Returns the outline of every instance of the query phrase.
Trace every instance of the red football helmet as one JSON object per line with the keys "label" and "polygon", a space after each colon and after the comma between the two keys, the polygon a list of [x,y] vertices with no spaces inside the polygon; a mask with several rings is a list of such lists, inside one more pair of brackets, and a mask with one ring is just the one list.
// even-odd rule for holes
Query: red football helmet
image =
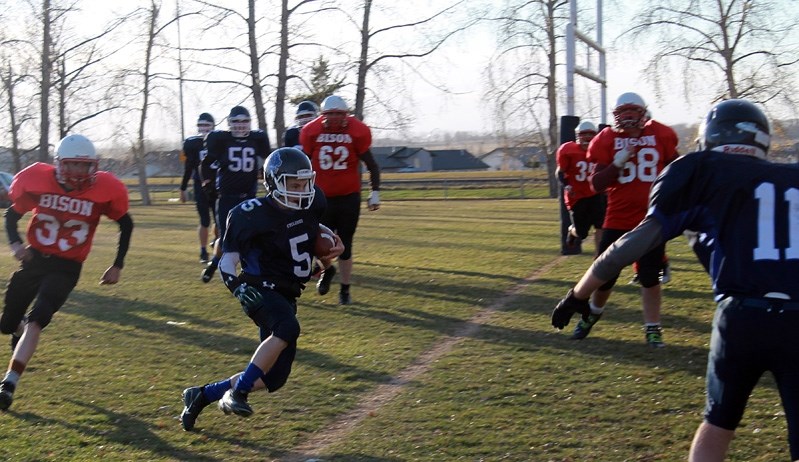
{"label": "red football helmet", "polygon": [[613,113],[616,130],[633,129],[642,129],[647,120],[647,109],[646,104],[641,96],[633,92],[630,92],[620,95],[614,108]]}
{"label": "red football helmet", "polygon": [[321,110],[323,118],[323,124],[326,129],[337,130],[343,130],[347,125],[347,118],[349,111],[349,109],[345,101],[340,96],[332,95],[325,98],[322,103]]}
{"label": "red football helmet", "polygon": [[92,142],[83,135],[76,134],[65,137],[61,140],[56,148],[55,161],[57,181],[70,190],[84,190],[92,186],[96,178],[99,160]]}

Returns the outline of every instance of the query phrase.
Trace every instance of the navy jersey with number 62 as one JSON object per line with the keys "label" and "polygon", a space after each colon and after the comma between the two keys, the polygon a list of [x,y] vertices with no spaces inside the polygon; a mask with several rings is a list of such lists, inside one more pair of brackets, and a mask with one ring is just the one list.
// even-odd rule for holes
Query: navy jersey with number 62
{"label": "navy jersey with number 62", "polygon": [[711,253],[709,269],[717,300],[726,295],[761,297],[773,292],[787,294],[793,300],[799,300],[799,285],[796,281],[799,274],[799,166],[773,163],[749,156],[715,152],[698,152],[686,155],[669,165],[655,183],[650,196],[650,208],[648,214],[661,223],[664,240],[672,239],[687,229],[707,233]]}
{"label": "navy jersey with number 62", "polygon": [[223,252],[239,252],[242,272],[248,275],[269,280],[305,283],[310,279],[314,246],[319,229],[319,220],[326,207],[326,198],[319,188],[315,187],[315,196],[311,207],[306,210],[290,210],[282,208],[270,196],[246,200],[232,209],[228,217],[228,225],[223,242]]}
{"label": "navy jersey with number 62", "polygon": [[230,131],[213,131],[208,134],[206,140],[207,155],[203,161],[203,167],[214,162],[218,167],[216,182],[217,190],[220,195],[237,195],[254,194],[257,184],[260,167],[258,158],[265,159],[270,152],[270,146],[267,134],[261,130],[253,130],[246,138],[234,138]]}

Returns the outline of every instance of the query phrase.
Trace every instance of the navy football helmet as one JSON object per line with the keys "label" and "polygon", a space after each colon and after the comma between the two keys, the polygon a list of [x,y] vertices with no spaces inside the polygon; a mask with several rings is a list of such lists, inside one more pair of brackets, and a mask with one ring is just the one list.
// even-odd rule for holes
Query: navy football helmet
{"label": "navy football helmet", "polygon": [[318,106],[314,102],[305,100],[298,104],[295,119],[296,124],[301,127],[303,126],[318,116],[319,110]]}
{"label": "navy football helmet", "polygon": [[214,129],[215,125],[215,121],[212,115],[208,113],[201,113],[198,118],[197,123],[197,129],[199,134],[205,135]]}
{"label": "navy football helmet", "polygon": [[[315,175],[310,160],[306,154],[296,148],[284,147],[275,150],[268,156],[264,164],[264,184],[269,194],[275,201],[288,208],[297,210],[310,208],[315,195],[314,183]],[[291,179],[306,180],[301,189],[288,185]]]}
{"label": "navy football helmet", "polygon": [[239,138],[243,138],[248,136],[251,130],[251,119],[249,111],[242,106],[234,106],[231,110],[228,116],[228,121],[229,129],[233,137]]}
{"label": "navy football helmet", "polygon": [[746,154],[761,158],[765,158],[770,147],[770,123],[764,112],[754,104],[746,100],[740,99],[731,99],[716,104],[708,113],[700,128],[698,143],[700,150],[708,150],[739,154]]}

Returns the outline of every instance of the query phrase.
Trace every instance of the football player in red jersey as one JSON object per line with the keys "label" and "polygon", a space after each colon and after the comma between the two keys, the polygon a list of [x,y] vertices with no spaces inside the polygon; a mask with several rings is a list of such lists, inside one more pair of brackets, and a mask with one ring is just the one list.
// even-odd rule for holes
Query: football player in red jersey
{"label": "football player in red jersey", "polygon": [[[120,234],[116,259],[100,278],[100,284],[115,284],[119,281],[133,228],[133,222],[128,212],[128,193],[126,187],[111,173],[97,170],[98,158],[92,142],[82,135],[73,134],[62,139],[56,149],[55,165],[36,163],[20,171],[14,178],[10,189],[11,206],[6,212],[6,227],[13,256],[21,262],[21,267],[11,277],[8,283],[0,326],[2,333],[12,335],[12,355],[7,372],[0,383],[0,410],[6,410],[11,404],[18,381],[32,357],[39,342],[41,332],[64,303],[78,281],[83,263],[89,254],[94,234],[102,214],[119,223]],[[18,231],[18,221],[29,211],[33,212],[27,231],[27,247]],[[33,306],[26,316],[26,310],[33,301]]]}
{"label": "football player in red jersey", "polygon": [[575,130],[577,141],[570,141],[561,145],[556,153],[557,171],[558,178],[564,188],[564,202],[569,212],[572,223],[568,230],[566,241],[567,245],[574,246],[578,242],[586,238],[592,225],[595,229],[595,249],[599,249],[606,206],[604,195],[596,193],[591,187],[589,178],[593,165],[586,160],[587,149],[591,140],[597,135],[597,127],[591,121],[582,121]]}
{"label": "football player in red jersey", "polygon": [[[328,206],[320,222],[336,232],[344,243],[345,249],[338,259],[341,275],[341,287],[339,295],[339,303],[345,305],[351,303],[350,287],[353,264],[352,255],[352,244],[360,213],[361,187],[360,162],[364,163],[369,171],[371,191],[367,201],[369,211],[377,210],[380,206],[379,191],[380,174],[378,166],[370,150],[372,138],[370,128],[355,117],[349,114],[349,108],[342,98],[332,94],[324,100],[321,107],[321,115],[303,127],[300,134],[300,140],[303,150],[311,159],[313,168],[317,173],[316,181],[328,199]],[[322,274],[317,284],[318,294],[323,295],[329,291],[331,281],[336,271],[335,266],[329,266]]]}
{"label": "football player in red jersey", "polygon": [[[634,228],[644,217],[647,211],[649,191],[656,178],[664,168],[678,157],[677,149],[678,137],[673,129],[648,117],[646,105],[642,97],[632,92],[620,95],[613,111],[614,126],[603,129],[588,145],[587,160],[595,164],[590,180],[593,189],[598,192],[606,192],[607,204],[602,237],[598,251],[600,253],[609,247],[626,232]],[[664,346],[660,324],[661,293],[660,276],[665,254],[664,242],[637,260],[642,299],[646,342],[655,348]],[[595,323],[600,319],[618,276],[618,274],[593,293],[591,300],[591,313],[586,320],[581,320],[575,328],[572,339],[581,339],[586,337]]]}

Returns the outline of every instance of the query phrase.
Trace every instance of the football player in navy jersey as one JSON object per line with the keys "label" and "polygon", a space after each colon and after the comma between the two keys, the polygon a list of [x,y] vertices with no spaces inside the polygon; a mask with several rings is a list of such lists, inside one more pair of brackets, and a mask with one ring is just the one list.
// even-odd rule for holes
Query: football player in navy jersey
{"label": "football player in navy jersey", "polygon": [[287,129],[283,135],[283,147],[294,147],[302,149],[300,141],[300,134],[302,127],[319,115],[319,109],[315,102],[309,101],[301,101],[297,107],[295,119],[295,125]]}
{"label": "football player in navy jersey", "polygon": [[[298,298],[311,276],[315,240],[319,234],[319,220],[326,206],[325,194],[314,184],[315,173],[307,156],[296,148],[279,148],[269,155],[264,166],[264,177],[268,195],[262,198],[245,200],[231,210],[222,244],[223,254],[219,268],[226,286],[240,302],[243,310],[259,328],[261,342],[243,372],[203,386],[186,388],[183,393],[184,409],[180,417],[184,430],[192,430],[199,414],[206,405],[219,400],[219,407],[226,414],[233,413],[245,417],[254,413],[247,401],[248,392],[263,388],[273,393],[286,383],[295,357],[300,328],[296,315]],[[317,256],[325,267],[345,250],[341,239],[335,236],[335,244],[327,256]]]}
{"label": "football player in navy jersey", "polygon": [[576,312],[587,318],[591,293],[641,255],[688,230],[694,230],[704,237],[704,252],[699,254],[710,274],[717,307],[713,323],[707,369],[707,396],[704,418],[694,437],[689,457],[692,462],[723,461],[743,414],[750,394],[763,373],[769,370],[775,378],[787,421],[791,460],[799,460],[799,346],[795,338],[799,322],[799,285],[795,282],[799,269],[799,178],[799,166],[771,163],[765,159],[770,143],[770,124],[764,113],[755,105],[745,100],[733,99],[719,103],[711,109],[703,123],[699,140],[700,151],[686,155],[670,164],[657,179],[650,194],[648,213],[641,223],[602,253],[552,313],[552,326],[562,329]]}
{"label": "football player in navy jersey", "polygon": [[[262,130],[251,130],[251,118],[248,110],[241,106],[234,106],[228,116],[229,131],[212,131],[207,135],[205,145],[207,154],[202,161],[202,168],[216,168],[215,188],[217,195],[216,208],[218,232],[219,236],[224,236],[228,212],[242,201],[256,197],[257,190],[259,165],[271,150],[267,133]],[[213,257],[201,274],[202,281],[206,283],[210,281],[218,266],[221,250],[217,242]]]}
{"label": "football player in navy jersey", "polygon": [[187,190],[189,179],[193,181],[194,200],[200,221],[198,228],[198,237],[200,245],[200,263],[207,263],[209,259],[207,248],[209,241],[209,231],[212,219],[216,223],[215,210],[215,197],[209,198],[203,190],[199,167],[202,160],[207,152],[204,147],[205,136],[214,129],[215,123],[213,116],[208,113],[201,113],[197,121],[197,135],[190,136],[184,140],[182,152],[185,158],[184,171],[180,187],[180,202],[185,203],[188,198]]}

